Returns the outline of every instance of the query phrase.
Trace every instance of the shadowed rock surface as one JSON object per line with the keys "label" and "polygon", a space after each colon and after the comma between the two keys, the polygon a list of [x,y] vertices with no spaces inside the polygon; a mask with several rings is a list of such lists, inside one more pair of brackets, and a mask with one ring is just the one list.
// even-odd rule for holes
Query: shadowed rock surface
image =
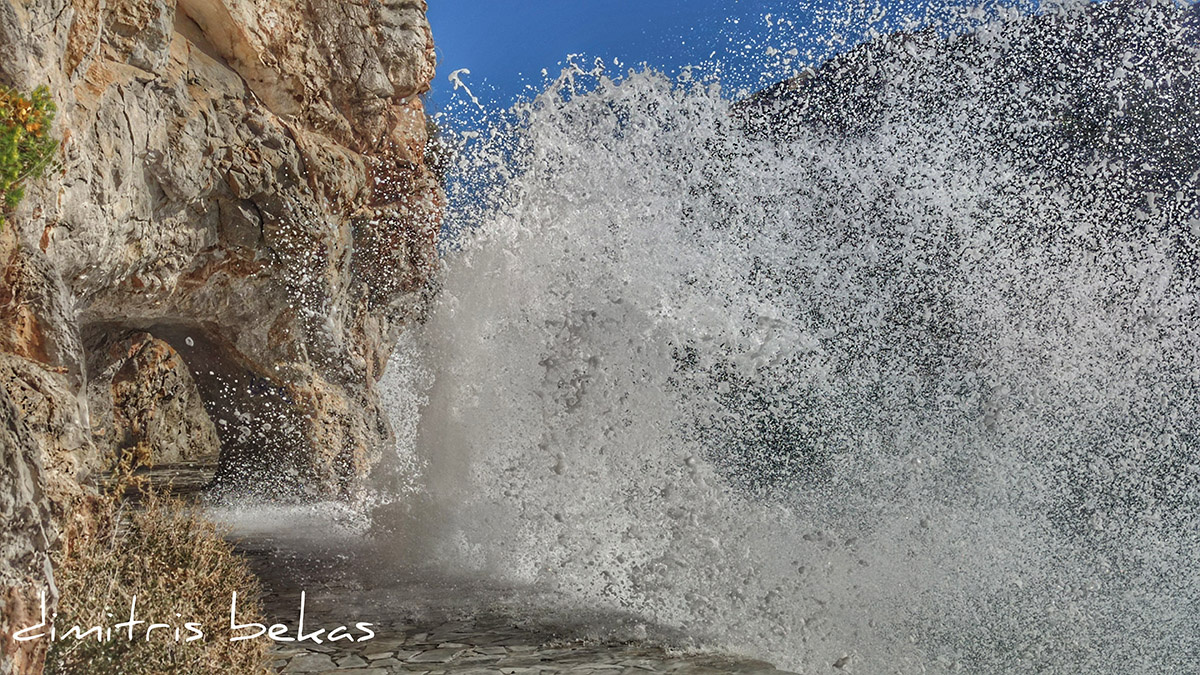
{"label": "shadowed rock surface", "polygon": [[153,465],[205,459],[214,463],[221,448],[215,426],[205,410],[201,396],[182,358],[169,344],[142,331],[120,341],[95,346],[89,349],[91,378],[88,384],[93,441],[102,455],[117,456],[122,450],[138,448]]}

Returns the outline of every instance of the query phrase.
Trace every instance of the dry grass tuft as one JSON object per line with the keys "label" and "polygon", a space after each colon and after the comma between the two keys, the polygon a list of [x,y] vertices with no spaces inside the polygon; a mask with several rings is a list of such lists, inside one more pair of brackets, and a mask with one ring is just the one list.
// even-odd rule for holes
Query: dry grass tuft
{"label": "dry grass tuft", "polygon": [[[60,593],[59,612],[53,623],[60,638],[50,644],[46,672],[78,675],[93,673],[153,674],[268,673],[268,644],[264,640],[229,641],[231,593],[237,591],[239,622],[262,621],[258,581],[215,525],[202,517],[195,507],[140,486],[141,502],[135,507],[121,497],[129,490],[129,472],[119,476],[110,493],[93,501],[95,527],[90,531],[70,531],[65,539],[69,544],[57,559],[56,576]],[[97,640],[95,632],[85,639],[61,638],[75,624],[86,630],[93,626],[111,629],[111,639]],[[136,619],[148,622],[134,627],[134,640],[129,639],[129,628],[116,625],[127,620],[136,593]],[[187,622],[199,622],[204,637],[187,643],[186,638],[194,635],[183,625]],[[170,625],[153,631],[148,640],[145,631],[150,622]]]}

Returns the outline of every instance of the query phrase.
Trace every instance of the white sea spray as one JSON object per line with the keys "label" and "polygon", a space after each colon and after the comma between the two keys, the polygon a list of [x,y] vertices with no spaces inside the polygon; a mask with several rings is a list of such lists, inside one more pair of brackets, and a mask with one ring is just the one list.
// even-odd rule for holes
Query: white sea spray
{"label": "white sea spray", "polygon": [[[419,405],[420,420],[399,449],[422,482],[394,536],[406,554],[487,577],[551,588],[569,603],[627,611],[708,644],[764,656],[800,672],[824,672],[834,663],[857,672],[1187,672],[1200,650],[1200,319],[1195,269],[1196,175],[1161,176],[1178,144],[1170,130],[1154,156],[1103,125],[1092,138],[1088,119],[1055,119],[1057,89],[1039,89],[1015,29],[1001,23],[983,28],[970,58],[931,46],[937,37],[901,41],[862,68],[881,77],[878,98],[887,104],[859,119],[845,109],[789,125],[786,114],[730,104],[715,81],[690,74],[678,81],[647,71],[612,80],[602,69],[571,67],[500,126],[463,148],[449,250],[429,319],[415,333],[390,377],[408,377],[405,422]],[[1152,70],[1154,54],[1102,53],[1079,79],[1117,101],[1196,74],[1175,64]],[[1127,30],[1160,31],[1179,9],[1128,4]],[[1062,152],[1023,146],[1055,123]],[[1063,19],[1080,31],[1101,31],[1074,5]],[[954,69],[956,74],[924,98],[929,75]],[[1178,181],[1174,192],[1138,192]]]}

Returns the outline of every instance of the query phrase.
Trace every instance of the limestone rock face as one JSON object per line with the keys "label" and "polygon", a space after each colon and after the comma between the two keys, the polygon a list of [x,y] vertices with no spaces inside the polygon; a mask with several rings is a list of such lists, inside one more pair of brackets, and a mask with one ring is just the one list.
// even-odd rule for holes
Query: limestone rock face
{"label": "limestone rock face", "polygon": [[26,446],[27,455],[37,455],[43,467],[41,471],[41,488],[47,495],[54,523],[65,523],[72,515],[79,500],[85,493],[84,483],[98,468],[97,456],[88,434],[86,403],[63,374],[40,363],[6,354],[0,354],[0,382],[4,383],[7,396],[27,430],[32,446]]}
{"label": "limestone rock face", "polygon": [[94,456],[85,426],[86,408],[63,369],[9,353],[0,353],[0,540],[0,673],[40,673],[47,643],[43,640],[16,642],[15,632],[38,623],[41,618],[41,599],[44,592],[48,614],[53,612],[57,598],[51,566],[50,551],[58,544],[59,534],[72,522],[87,518],[85,487],[80,482],[94,470]]}
{"label": "limestone rock face", "polygon": [[[29,608],[30,588],[51,584],[43,557],[99,469],[102,454],[126,443],[147,443],[161,462],[220,447],[219,487],[283,497],[350,497],[391,438],[375,387],[400,330],[419,315],[423,290],[434,268],[443,194],[426,165],[427,123],[420,98],[433,75],[434,53],[423,2],[411,0],[0,0],[0,85],[26,90],[46,85],[58,106],[56,132],[62,144],[55,170],[33,184],[0,233],[0,428],[4,436],[0,491],[5,527],[0,536],[0,612],[8,621],[10,607]],[[0,674],[38,659],[4,645]]]}
{"label": "limestone rock face", "polygon": [[202,398],[184,361],[168,343],[142,331],[116,342],[90,348],[88,395],[93,441],[102,456],[116,457],[134,447],[149,456],[145,458],[155,465],[217,458],[221,446],[215,426],[205,410]]}
{"label": "limestone rock face", "polygon": [[[187,362],[223,448],[285,446],[280,456],[221,472],[225,485],[262,485],[262,475],[238,476],[266,469],[273,486],[315,495],[349,496],[389,439],[374,388],[400,329],[418,311],[421,291],[436,264],[435,243],[443,197],[425,164],[426,122],[419,95],[428,88],[435,60],[423,2],[397,0],[0,0],[0,82],[26,89],[48,83],[60,108],[61,170],[33,186],[15,218],[20,259],[48,266],[66,316],[49,321],[51,334],[67,321],[92,344],[140,330],[168,343]],[[274,432],[235,419],[265,407],[294,428],[282,445]],[[68,377],[85,378],[78,346],[55,338],[40,348],[61,350]]]}
{"label": "limestone rock face", "polygon": [[0,387],[0,483],[5,489],[0,492],[0,520],[4,525],[0,530],[0,580],[0,673],[38,672],[45,650],[44,641],[16,642],[13,633],[40,622],[41,593],[48,593],[49,603],[55,600],[51,577],[49,550],[51,534],[47,501],[42,486],[42,466],[37,455],[29,456],[26,450],[36,444],[4,388]]}
{"label": "limestone rock face", "polygon": [[[83,490],[81,484],[96,467],[97,458],[87,431],[87,403],[82,391],[84,376],[83,352],[68,293],[41,250],[17,246],[12,227],[0,233],[0,262],[4,271],[0,285],[0,388],[22,427],[20,452],[34,475],[40,492],[45,492],[54,516],[65,519]],[[6,485],[0,483],[0,493],[6,492]]]}

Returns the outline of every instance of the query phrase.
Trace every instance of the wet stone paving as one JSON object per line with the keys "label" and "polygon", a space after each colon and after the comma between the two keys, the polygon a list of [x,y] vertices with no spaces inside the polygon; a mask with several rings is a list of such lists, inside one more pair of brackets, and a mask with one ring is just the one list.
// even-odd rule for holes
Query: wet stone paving
{"label": "wet stone paving", "polygon": [[[609,674],[677,673],[681,675],[723,673],[787,675],[765,662],[709,652],[669,650],[649,640],[616,639],[571,626],[571,618],[560,615],[535,625],[506,612],[503,598],[494,604],[477,597],[464,606],[437,606],[466,592],[459,587],[430,585],[427,576],[414,573],[408,578],[379,562],[381,556],[334,542],[319,550],[262,535],[235,537],[238,549],[246,555],[263,585],[263,607],[267,621],[286,623],[294,629],[297,623],[301,589],[305,590],[307,631],[346,625],[351,633],[356,620],[370,620],[373,639],[275,644],[272,665],[279,673],[353,673],[376,675],[399,673],[474,675],[536,675],[552,673]],[[581,627],[589,622],[573,613]]]}
{"label": "wet stone paving", "polygon": [[[308,631],[347,625],[356,638],[366,635],[353,629],[358,620],[369,621],[375,637],[364,641],[278,642],[272,649],[271,667],[278,673],[356,673],[360,675],[403,673],[434,675],[536,675],[556,673],[640,675],[646,673],[792,675],[762,661],[708,651],[668,649],[652,640],[618,639],[593,627],[607,622],[576,610],[545,611],[537,622],[530,622],[528,607],[512,612],[512,601],[525,593],[507,587],[498,592],[468,587],[390,559],[396,557],[376,549],[367,537],[331,526],[328,516],[317,511],[301,517],[261,511],[215,507],[206,509],[215,520],[230,527],[230,539],[262,582],[261,600],[267,624],[287,623],[295,636],[302,592],[306,602]],[[212,474],[212,466],[197,464],[172,465],[149,477],[151,482],[189,500],[203,501],[203,486]],[[635,619],[635,634],[647,632]]]}
{"label": "wet stone paving", "polygon": [[406,673],[477,675],[537,675],[545,673],[606,673],[619,674],[664,673],[695,674],[722,673],[768,674],[783,673],[765,663],[714,655],[672,655],[659,648],[626,644],[596,644],[543,641],[528,633],[498,623],[459,622],[433,626],[398,626],[383,631],[392,636],[344,646],[315,645],[302,649],[276,649],[273,666],[283,673],[359,673],[363,674]]}

